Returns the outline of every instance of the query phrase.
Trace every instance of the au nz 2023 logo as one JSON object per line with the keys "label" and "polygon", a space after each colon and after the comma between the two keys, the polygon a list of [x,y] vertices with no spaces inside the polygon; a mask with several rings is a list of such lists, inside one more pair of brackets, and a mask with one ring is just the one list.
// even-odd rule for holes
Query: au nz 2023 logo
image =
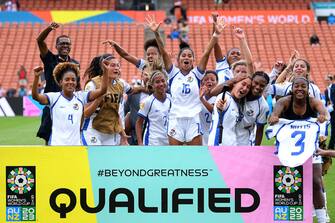
{"label": "au nz 2023 logo", "polygon": [[6,222],[23,221],[36,221],[36,175],[35,166],[6,166],[6,185],[7,183],[6,192]]}
{"label": "au nz 2023 logo", "polygon": [[300,166],[293,168],[282,166],[274,166],[274,221],[303,221],[304,217],[303,210],[303,168],[304,167]]}

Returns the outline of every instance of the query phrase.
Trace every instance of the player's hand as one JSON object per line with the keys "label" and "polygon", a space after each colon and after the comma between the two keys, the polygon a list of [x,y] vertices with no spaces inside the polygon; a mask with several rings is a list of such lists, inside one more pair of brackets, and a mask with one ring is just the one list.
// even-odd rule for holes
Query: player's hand
{"label": "player's hand", "polygon": [[108,72],[108,71],[110,68],[110,61],[108,59],[110,58],[106,58],[102,60],[101,65],[103,72]]}
{"label": "player's hand", "polygon": [[146,18],[147,25],[151,30],[152,31],[156,33],[157,31],[158,33],[159,28],[162,23],[162,22],[157,23],[154,17],[151,17],[149,14]]}
{"label": "player's hand", "polygon": [[276,63],[274,65],[274,69],[278,72],[282,71],[282,70],[284,66],[285,65],[283,61],[276,61]]}
{"label": "player's hand", "polygon": [[125,131],[123,131],[120,133],[121,137],[121,143],[120,141],[121,145],[129,145],[128,140],[130,138],[132,138],[130,136],[126,135]]}
{"label": "player's hand", "polygon": [[329,156],[328,152],[329,151],[318,148],[316,154],[317,155],[325,156]]}
{"label": "player's hand", "polygon": [[217,23],[217,20],[219,16],[218,12],[212,12],[211,14],[213,21],[213,23]]}
{"label": "player's hand", "polygon": [[33,69],[34,73],[35,76],[38,77],[43,73],[43,67],[39,66],[38,66]]}
{"label": "player's hand", "polygon": [[234,27],[233,25],[233,31],[235,36],[240,40],[245,39],[245,34],[244,30],[238,27]]}
{"label": "player's hand", "polygon": [[117,43],[115,41],[111,40],[106,40],[102,42],[102,44],[107,45],[111,46],[109,47],[114,47]]}
{"label": "player's hand", "polygon": [[223,111],[225,107],[226,101],[226,99],[223,100],[221,99],[220,98],[216,104],[217,109],[221,111]]}
{"label": "player's hand", "polygon": [[300,53],[296,50],[294,50],[289,60],[289,65],[292,66],[293,66],[293,65],[298,58],[300,57]]}
{"label": "player's hand", "polygon": [[317,118],[317,121],[320,123],[322,123],[326,121],[327,119],[325,115],[320,114]]}
{"label": "player's hand", "polygon": [[215,28],[214,35],[216,35],[217,36],[222,34],[226,26],[225,22],[224,21],[223,17],[219,17],[218,16],[217,21],[215,24]]}
{"label": "player's hand", "polygon": [[208,92],[209,94],[209,90],[208,87],[207,87],[204,85],[200,87],[200,92],[199,96],[200,94],[200,99],[204,97]]}
{"label": "player's hand", "polygon": [[271,115],[268,120],[268,123],[271,125],[273,125],[279,122],[279,117],[274,115]]}
{"label": "player's hand", "polygon": [[61,26],[59,24],[55,22],[51,22],[51,25],[50,23],[49,28],[52,28],[50,29],[55,30]]}

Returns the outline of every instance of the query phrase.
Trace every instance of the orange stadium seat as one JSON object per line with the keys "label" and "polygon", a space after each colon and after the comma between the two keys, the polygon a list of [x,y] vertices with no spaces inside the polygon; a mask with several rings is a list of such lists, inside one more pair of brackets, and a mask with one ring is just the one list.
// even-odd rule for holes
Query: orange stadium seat
{"label": "orange stadium seat", "polygon": [[[301,0],[295,1],[297,0],[232,0],[224,1],[220,4],[215,4],[213,0],[182,0],[183,5],[185,5],[187,9],[194,10],[212,10],[216,9],[225,10],[298,10],[309,9],[311,0]],[[328,2],[332,0],[314,0],[314,2]],[[181,0],[175,0],[176,3]]]}
{"label": "orange stadium seat", "polygon": [[[335,57],[332,51],[335,46],[335,26],[328,26],[326,23],[316,24],[259,25],[257,24],[240,26],[246,30],[248,40],[254,59],[262,62],[262,69],[269,71],[277,59],[287,61],[293,49],[297,49],[303,57],[310,61],[312,70],[311,75],[312,79],[318,84],[321,89],[325,89],[324,77],[329,71],[334,73],[335,69],[334,61]],[[110,23],[112,24],[103,23],[83,24],[67,24],[55,32],[51,32],[49,36],[46,40],[47,45],[55,52],[55,41],[57,36],[61,34],[66,34],[70,36],[73,42],[71,55],[81,63],[81,74],[82,76],[90,61],[96,55],[108,52],[114,52],[110,48],[101,44],[102,40],[112,39],[118,42],[130,53],[142,59],[144,52],[143,48],[144,38],[144,33],[143,26],[133,23]],[[32,70],[34,66],[41,64],[39,56],[39,51],[36,42],[36,37],[47,24],[14,24],[4,23],[0,25],[0,50],[1,54],[0,67],[0,82],[6,89],[10,87],[17,88],[18,78],[16,74],[21,64],[24,65],[28,72],[29,83],[31,84],[33,79]],[[190,45],[194,49],[196,57],[196,62],[200,59],[204,49],[209,41],[212,25],[190,25],[189,41]],[[227,29],[220,40],[220,44],[224,54],[230,47],[238,47],[238,41],[231,33],[230,29]],[[122,68],[122,77],[129,81],[135,78],[140,78],[140,74],[133,65],[121,60]],[[179,42],[175,40],[166,39],[166,48],[169,53],[176,57],[178,53],[179,46]],[[309,46],[309,38],[315,31],[319,37],[321,44],[318,48]],[[208,69],[215,69],[215,59],[213,55],[209,59]],[[165,35],[169,34],[172,28],[165,26]]]}
{"label": "orange stadium seat", "polygon": [[115,0],[98,0],[94,1],[86,0],[32,0],[21,0],[20,2],[21,10],[27,10],[25,11],[34,10],[88,10],[114,10],[115,8]]}

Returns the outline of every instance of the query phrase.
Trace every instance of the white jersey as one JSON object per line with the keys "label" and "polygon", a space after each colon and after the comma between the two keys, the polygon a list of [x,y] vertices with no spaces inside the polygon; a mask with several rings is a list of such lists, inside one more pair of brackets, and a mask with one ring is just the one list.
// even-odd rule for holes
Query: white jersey
{"label": "white jersey", "polygon": [[88,102],[89,92],[85,91],[74,92],[72,99],[65,98],[61,92],[50,92],[45,94],[48,98],[52,122],[52,132],[49,140],[48,145],[81,145],[80,129],[84,106]]}
{"label": "white jersey", "polygon": [[269,107],[264,97],[262,96],[258,98],[258,99],[250,101],[246,101],[243,108],[243,118],[241,122],[237,125],[238,131],[237,129],[237,134],[238,140],[237,145],[253,145],[254,138],[255,136],[253,133],[256,126],[257,125],[265,125],[267,122],[267,118],[269,111]]}
{"label": "white jersey", "polygon": [[[222,94],[218,95],[215,102],[212,119],[212,124],[208,140],[208,146],[218,146],[220,145],[233,146],[237,145],[237,140],[236,128],[237,124],[241,121],[241,117],[240,117],[238,105],[231,96],[229,92],[226,92],[225,98],[226,102],[226,106],[223,112],[219,112],[216,106],[218,100],[222,98]],[[220,130],[219,118],[221,114],[222,118],[222,126],[223,126],[221,135],[222,137],[222,143],[219,142],[221,128]]]}
{"label": "white jersey", "polygon": [[139,71],[143,71],[145,64],[146,66],[146,61],[144,59],[140,59],[139,65],[138,63],[136,66]]}
{"label": "white jersey", "polygon": [[[272,84],[267,90],[266,95],[287,96],[292,90],[292,82],[283,82],[285,83],[276,84]],[[315,99],[321,100],[321,95],[320,90],[315,84],[309,83],[309,96],[312,97],[317,98]]]}
{"label": "white jersey", "polygon": [[171,100],[168,94],[164,102],[158,100],[153,94],[146,98],[140,105],[140,110],[138,111],[138,115],[146,120],[147,124],[144,132],[143,141],[143,145],[169,145],[168,141],[167,130],[167,124],[168,114],[171,107]]}
{"label": "white jersey", "polygon": [[[202,134],[202,139],[203,145],[208,145],[208,138],[211,125],[212,121],[212,113],[208,111],[204,104],[203,106],[202,104],[202,109],[200,115],[200,120],[203,136]],[[209,104],[215,104],[216,98],[217,97],[212,97],[207,100]]]}
{"label": "white jersey", "polygon": [[193,68],[187,75],[183,75],[180,70],[180,69],[173,65],[171,70],[168,74],[169,82],[169,86],[171,94],[172,100],[172,106],[170,111],[169,118],[189,118],[193,117],[198,116],[201,111],[202,105],[200,100],[199,95],[200,82],[204,75],[204,73],[200,71],[197,67]]}
{"label": "white jersey", "polygon": [[231,70],[227,60],[225,56],[221,61],[217,61],[216,64],[216,71],[218,75],[218,84],[220,84],[224,82],[233,78],[233,72]]}
{"label": "white jersey", "polygon": [[294,167],[304,164],[313,154],[318,147],[318,141],[320,130],[319,124],[314,121],[316,119],[302,120],[294,120],[280,119],[278,123],[272,126],[269,126],[266,131],[266,135],[268,139],[276,136],[276,144],[278,152],[278,157],[283,166]]}

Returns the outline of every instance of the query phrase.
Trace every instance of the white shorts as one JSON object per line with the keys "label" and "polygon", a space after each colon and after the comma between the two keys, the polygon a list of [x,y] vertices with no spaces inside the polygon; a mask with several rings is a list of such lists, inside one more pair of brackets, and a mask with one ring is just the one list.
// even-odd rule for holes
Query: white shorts
{"label": "white shorts", "polygon": [[313,155],[313,159],[312,163],[315,164],[322,164],[323,163],[322,158],[322,156],[318,155],[320,156],[317,156]]}
{"label": "white shorts", "polygon": [[202,131],[200,123],[200,120],[198,116],[190,118],[173,118],[169,119],[168,126],[168,135],[173,138],[181,142],[189,142],[193,140],[196,136],[201,135],[202,135]]}
{"label": "white shorts", "polygon": [[108,134],[102,133],[92,128],[90,128],[82,132],[82,139],[83,145],[90,145],[94,146],[101,145],[120,145],[121,143],[121,137],[119,133],[112,134]]}
{"label": "white shorts", "polygon": [[207,146],[208,146],[208,144],[209,132],[204,132],[202,136],[202,145]]}
{"label": "white shorts", "polygon": [[148,146],[164,146],[169,145],[168,138],[166,137],[167,138],[162,139],[164,138],[153,138],[149,140],[149,142]]}

